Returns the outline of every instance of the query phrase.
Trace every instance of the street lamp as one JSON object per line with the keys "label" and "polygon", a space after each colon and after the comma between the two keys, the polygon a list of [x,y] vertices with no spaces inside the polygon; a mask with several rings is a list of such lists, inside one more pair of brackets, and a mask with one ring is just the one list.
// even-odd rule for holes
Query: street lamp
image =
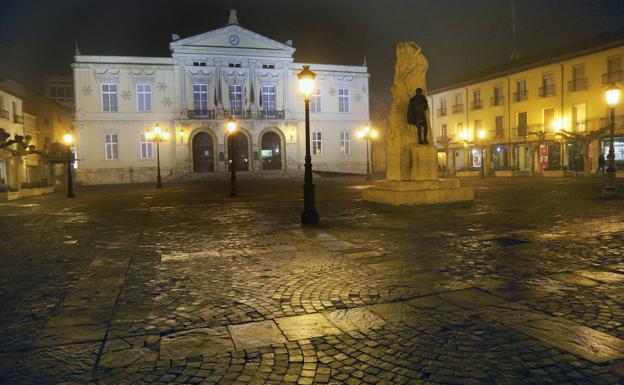
{"label": "street lamp", "polygon": [[481,142],[481,178],[484,178],[485,174],[484,173],[485,164],[484,151],[484,140],[486,135],[485,130],[481,129],[479,129],[477,133],[478,136]]}
{"label": "street lamp", "polygon": [[610,111],[609,117],[610,129],[610,144],[609,153],[607,157],[607,172],[606,183],[603,192],[603,196],[607,197],[611,197],[615,196],[616,192],[615,178],[616,176],[615,157],[614,144],[615,117],[615,106],[618,104],[620,96],[620,90],[613,85],[606,90],[606,101]]}
{"label": "street lamp", "polygon": [[553,123],[553,127],[555,134],[555,135],[559,135],[561,140],[560,143],[560,166],[561,170],[563,170],[564,162],[564,136],[562,132],[563,130],[563,124],[562,120],[556,119]]}
{"label": "street lamp", "polygon": [[314,91],[316,74],[310,70],[309,65],[304,65],[302,71],[298,73],[299,89],[304,96],[305,108],[305,144],[306,148],[305,157],[304,186],[303,184],[304,196],[304,209],[301,215],[301,221],[302,225],[317,225],[319,222],[319,215],[315,208],[314,183],[313,185],[312,166],[310,152],[310,127],[309,110],[310,96]]}
{"label": "street lamp", "polygon": [[63,140],[67,146],[67,198],[75,198],[74,190],[73,186],[72,163],[71,144],[73,143],[73,135],[68,132],[63,136]]}
{"label": "street lamp", "polygon": [[228,134],[229,148],[230,168],[231,176],[230,180],[231,184],[230,196],[233,197],[237,196],[236,187],[236,160],[234,140],[238,128],[238,124],[236,120],[232,115],[226,121],[226,127]]}
{"label": "street lamp", "polygon": [[366,179],[369,180],[371,179],[370,167],[369,152],[369,144],[372,139],[376,139],[379,134],[377,130],[371,128],[368,125],[363,128],[357,131],[356,136],[360,139],[366,139],[366,161],[367,165],[366,172]]}
{"label": "street lamp", "polygon": [[161,173],[160,166],[159,143],[162,141],[167,141],[170,136],[168,132],[164,131],[160,128],[158,124],[156,124],[151,131],[146,132],[145,136],[147,140],[155,141],[157,145],[157,183],[156,188],[162,188]]}

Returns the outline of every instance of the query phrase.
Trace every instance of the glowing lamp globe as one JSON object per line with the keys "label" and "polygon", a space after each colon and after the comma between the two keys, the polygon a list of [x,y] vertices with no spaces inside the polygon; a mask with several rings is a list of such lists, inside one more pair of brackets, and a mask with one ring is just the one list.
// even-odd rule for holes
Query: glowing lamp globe
{"label": "glowing lamp globe", "polygon": [[379,132],[377,130],[373,129],[372,130],[370,133],[371,138],[375,139],[379,136]]}
{"label": "glowing lamp globe", "polygon": [[68,145],[72,143],[73,141],[73,135],[69,133],[68,133],[63,136],[63,141]]}
{"label": "glowing lamp globe", "polygon": [[157,123],[153,129],[154,133],[159,134],[161,131],[161,129]]}
{"label": "glowing lamp globe", "polygon": [[479,130],[477,134],[480,139],[484,139],[486,135],[485,131],[483,130]]}
{"label": "glowing lamp globe", "polygon": [[235,119],[231,116],[227,119],[226,124],[226,128],[229,133],[233,133],[236,132],[237,128],[237,123]]}
{"label": "glowing lamp globe", "polygon": [[611,107],[614,107],[619,101],[620,95],[620,91],[617,87],[612,87],[608,88],[605,95],[607,104]]}
{"label": "glowing lamp globe", "polygon": [[300,92],[304,95],[307,100],[310,96],[314,91],[315,85],[315,80],[316,74],[310,70],[309,65],[304,65],[302,71],[297,75],[299,83],[299,88]]}
{"label": "glowing lamp globe", "polygon": [[169,132],[163,132],[161,135],[164,140],[168,140],[170,137],[170,136]]}

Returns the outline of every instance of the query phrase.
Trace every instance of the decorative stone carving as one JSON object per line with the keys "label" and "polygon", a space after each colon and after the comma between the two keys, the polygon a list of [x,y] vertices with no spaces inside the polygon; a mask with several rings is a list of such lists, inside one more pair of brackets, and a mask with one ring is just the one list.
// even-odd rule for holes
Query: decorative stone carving
{"label": "decorative stone carving", "polygon": [[91,94],[93,91],[92,87],[89,85],[82,87],[81,91],[83,95],[87,96],[91,95]]}
{"label": "decorative stone carving", "polygon": [[121,94],[122,98],[125,100],[129,100],[131,97],[131,92],[127,90],[124,90]]}
{"label": "decorative stone carving", "polygon": [[166,83],[161,81],[157,83],[157,89],[162,92],[163,92],[167,89],[167,85]]}
{"label": "decorative stone carving", "polygon": [[170,107],[172,105],[172,101],[170,97],[164,97],[162,101],[163,106],[166,107]]}

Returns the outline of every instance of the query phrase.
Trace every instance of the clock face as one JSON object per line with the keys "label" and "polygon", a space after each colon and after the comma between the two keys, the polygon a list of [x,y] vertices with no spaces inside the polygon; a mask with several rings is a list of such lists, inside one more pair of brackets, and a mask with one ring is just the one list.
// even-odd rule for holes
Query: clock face
{"label": "clock face", "polygon": [[229,38],[229,40],[230,44],[235,46],[239,44],[240,40],[239,36],[235,35],[231,35]]}

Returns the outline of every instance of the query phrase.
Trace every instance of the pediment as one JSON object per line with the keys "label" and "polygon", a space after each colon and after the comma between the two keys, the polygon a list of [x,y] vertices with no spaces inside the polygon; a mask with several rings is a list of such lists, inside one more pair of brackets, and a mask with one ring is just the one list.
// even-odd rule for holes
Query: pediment
{"label": "pediment", "polygon": [[285,56],[292,56],[295,50],[293,47],[279,42],[246,29],[237,25],[228,25],[226,27],[171,42],[170,47],[174,53],[179,53],[205,51],[208,53],[212,50],[232,50],[234,54],[238,50],[257,50],[261,52],[272,52],[272,54],[281,53]]}

